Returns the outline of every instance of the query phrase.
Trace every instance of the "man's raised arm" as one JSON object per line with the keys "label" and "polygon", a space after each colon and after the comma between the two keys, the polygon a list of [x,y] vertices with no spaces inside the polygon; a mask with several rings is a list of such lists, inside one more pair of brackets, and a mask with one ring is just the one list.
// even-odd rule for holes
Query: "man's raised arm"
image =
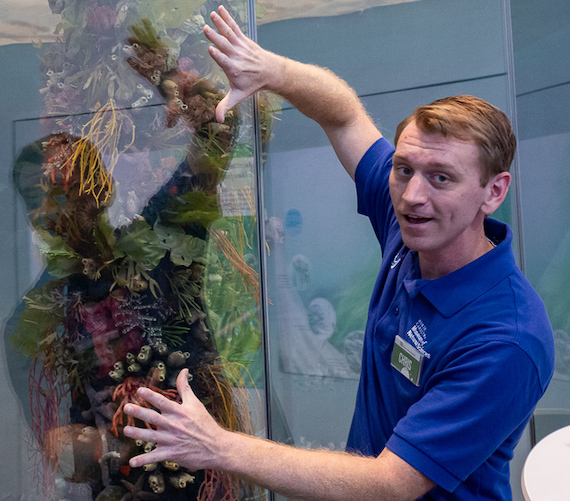
{"label": "man's raised arm", "polygon": [[224,7],[220,8],[210,16],[218,32],[207,25],[204,29],[205,36],[214,44],[210,49],[210,55],[223,70],[228,78],[230,85],[230,89],[227,95],[220,103],[216,111],[217,120],[222,122],[228,110],[259,90],[267,90],[275,93],[286,99],[301,112],[318,123],[325,130],[338,157],[350,176],[354,178],[356,167],[360,159],[373,142],[382,136],[366,112],[356,93],[341,79],[327,69],[294,61],[266,50],[245,36]]}

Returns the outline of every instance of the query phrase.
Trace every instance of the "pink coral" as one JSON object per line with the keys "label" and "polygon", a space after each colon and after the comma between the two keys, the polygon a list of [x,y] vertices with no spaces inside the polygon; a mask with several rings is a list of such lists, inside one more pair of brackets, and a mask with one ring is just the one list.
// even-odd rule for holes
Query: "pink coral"
{"label": "pink coral", "polygon": [[113,367],[114,363],[124,359],[127,353],[139,350],[143,343],[140,327],[136,326],[135,313],[121,309],[123,301],[117,297],[109,296],[104,300],[98,303],[84,305],[82,313],[85,328],[92,336],[94,350],[100,362],[98,377],[105,377]]}
{"label": "pink coral", "polygon": [[181,57],[178,61],[178,69],[184,72],[189,72],[193,69],[194,65],[194,61],[191,58],[187,57]]}

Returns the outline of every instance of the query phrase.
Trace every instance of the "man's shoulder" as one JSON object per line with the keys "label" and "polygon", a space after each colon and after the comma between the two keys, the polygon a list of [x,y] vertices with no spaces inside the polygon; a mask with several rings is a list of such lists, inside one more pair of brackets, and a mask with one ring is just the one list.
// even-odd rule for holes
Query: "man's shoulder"
{"label": "man's shoulder", "polygon": [[393,210],[388,188],[388,180],[392,164],[391,160],[394,152],[393,146],[384,138],[380,138],[371,145],[359,162],[355,174],[355,178],[357,197],[357,209],[359,213],[369,218],[381,245],[385,244],[386,234],[393,216]]}
{"label": "man's shoulder", "polygon": [[520,352],[520,356],[528,358],[535,367],[542,387],[545,388],[552,375],[554,363],[554,339],[552,327],[543,301],[521,271],[516,268],[508,275],[474,303],[465,313],[471,318],[472,326],[469,334],[461,341],[467,345],[472,343],[481,344],[496,342],[511,345],[512,349]]}
{"label": "man's shoulder", "polygon": [[356,183],[364,182],[371,172],[375,169],[390,163],[395,149],[384,137],[381,137],[372,144],[364,154],[360,160],[356,168],[355,179]]}

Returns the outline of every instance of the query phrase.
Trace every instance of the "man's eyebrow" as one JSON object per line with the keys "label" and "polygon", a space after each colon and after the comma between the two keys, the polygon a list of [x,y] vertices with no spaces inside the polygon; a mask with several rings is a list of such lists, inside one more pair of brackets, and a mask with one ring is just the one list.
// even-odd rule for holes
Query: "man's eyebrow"
{"label": "man's eyebrow", "polygon": [[[449,169],[455,169],[455,165],[448,162],[444,162],[434,161],[432,162],[428,162],[427,165],[432,168]],[[396,154],[396,152],[393,156],[392,163],[394,163],[397,161],[401,161],[405,162],[410,163],[408,157],[403,154]]]}
{"label": "man's eyebrow", "polygon": [[432,162],[428,163],[428,166],[435,168],[445,169],[446,170],[455,169],[455,165],[450,163],[442,162]]}

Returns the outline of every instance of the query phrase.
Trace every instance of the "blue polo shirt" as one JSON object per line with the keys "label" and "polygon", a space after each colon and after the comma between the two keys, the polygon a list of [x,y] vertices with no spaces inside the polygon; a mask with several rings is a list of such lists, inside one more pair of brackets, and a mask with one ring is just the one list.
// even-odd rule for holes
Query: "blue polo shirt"
{"label": "blue polo shirt", "polygon": [[[382,248],[383,260],[371,301],[365,339],[362,372],[347,449],[375,456],[386,447],[438,484],[422,500],[511,500],[509,461],[537,402],[543,394],[552,376],[554,364],[553,334],[543,303],[516,265],[511,247],[512,231],[506,224],[487,218],[484,231],[497,247],[461,269],[435,280],[421,280],[417,253],[404,246],[388,192],[388,179],[394,149],[385,139],[379,139],[367,152],[358,165],[356,179],[359,212],[369,217]],[[418,386],[390,365],[397,335],[422,359]]]}

